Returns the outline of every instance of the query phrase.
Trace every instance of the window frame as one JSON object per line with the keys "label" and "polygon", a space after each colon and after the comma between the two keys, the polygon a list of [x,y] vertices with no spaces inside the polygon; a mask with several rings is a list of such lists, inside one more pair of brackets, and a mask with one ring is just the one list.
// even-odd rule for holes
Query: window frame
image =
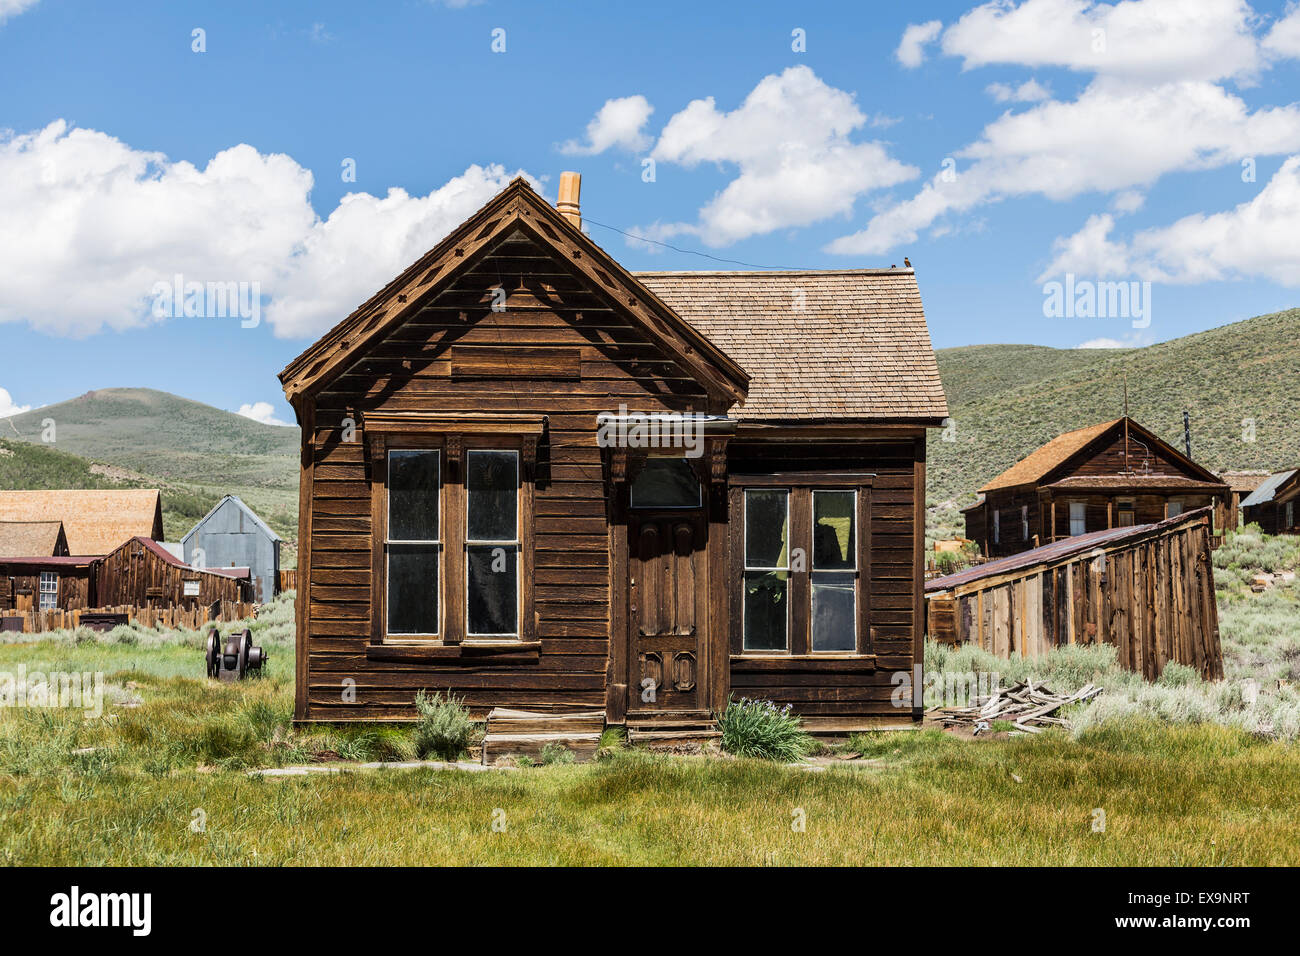
{"label": "window frame", "polygon": [[[871,621],[871,546],[872,486],[875,475],[854,471],[768,473],[729,475],[731,538],[730,580],[732,615],[731,653],[733,657],[779,659],[813,659],[822,660],[871,658],[874,654]],[[787,489],[789,538],[787,548],[788,580],[787,641],[785,650],[747,650],[744,646],[743,613],[746,559],[746,492],[750,490],[772,490]],[[812,651],[812,577],[814,518],[813,491],[855,491],[855,649],[851,651],[835,650]],[[803,549],[805,557],[801,571],[796,567],[795,549]]]}
{"label": "window frame", "polygon": [[[53,610],[58,608],[59,573],[55,571],[39,571],[37,597],[37,611]],[[47,581],[52,581],[52,590],[46,587]],[[46,596],[50,595],[50,604],[46,604]]]}
{"label": "window frame", "polygon": [[[1067,514],[1067,526],[1069,533],[1068,537],[1072,537],[1087,533],[1087,502],[1084,500],[1075,499],[1068,501]],[[1074,510],[1076,506],[1080,509],[1080,514],[1079,519],[1082,524],[1082,530],[1076,532],[1074,529],[1074,520],[1075,522]]]}
{"label": "window frame", "polygon": [[[384,523],[382,545],[384,554],[383,565],[383,585],[382,632],[387,642],[439,642],[445,632],[446,609],[445,605],[446,579],[446,546],[444,490],[446,483],[445,456],[441,447],[411,447],[395,442],[384,449]],[[394,539],[390,538],[392,506],[387,477],[390,473],[393,454],[404,452],[431,453],[438,457],[438,486],[436,496],[438,504],[438,540],[411,539]],[[391,548],[394,544],[399,545],[432,547],[437,557],[438,579],[437,630],[430,632],[391,632],[389,591]]]}
{"label": "window frame", "polygon": [[[791,488],[777,487],[748,487],[741,489],[740,498],[742,504],[740,514],[741,529],[740,540],[740,557],[741,571],[739,585],[742,590],[740,603],[740,640],[742,652],[753,654],[786,654],[790,652],[791,642],[791,595],[793,574],[791,570],[792,531],[791,514],[793,493]],[[763,649],[750,649],[745,646],[745,610],[744,589],[747,575],[753,571],[772,573],[784,571],[786,575],[785,604],[784,649],[769,648]],[[783,567],[750,567],[748,560],[748,497],[751,492],[783,493],[785,497],[785,526],[787,533],[785,552],[785,563]]]}
{"label": "window frame", "polygon": [[[535,469],[537,436],[526,430],[485,430],[477,433],[468,427],[463,430],[377,429],[366,438],[370,446],[368,482],[370,486],[372,555],[369,642],[372,647],[448,648],[448,654],[463,644],[474,647],[537,648],[537,627],[533,581],[535,556]],[[389,634],[388,629],[388,450],[440,450],[439,534],[441,538],[439,634]],[[467,447],[477,451],[514,451],[517,463],[516,513],[517,569],[517,633],[513,635],[468,635],[468,567],[467,560],[468,508],[466,480],[468,462]]]}
{"label": "window frame", "polygon": [[1029,506],[1022,503],[1020,512],[1021,540],[1025,542],[1030,541],[1030,535]]}
{"label": "window frame", "polygon": [[997,508],[991,509],[992,517],[992,539],[994,544],[1000,544],[1000,538],[1001,510]]}
{"label": "window frame", "polygon": [[[463,514],[462,546],[464,554],[462,563],[464,634],[464,642],[472,644],[485,642],[520,641],[523,635],[523,540],[522,487],[524,479],[524,463],[521,449],[496,446],[484,446],[474,437],[472,447],[467,446],[463,451],[464,475],[462,480],[465,503]],[[471,633],[469,626],[469,551],[472,546],[508,546],[515,548],[515,604],[516,630],[510,633]],[[469,532],[469,491],[467,482],[470,455],[478,453],[510,453],[515,457],[515,536],[513,542],[502,539],[471,539]]]}
{"label": "window frame", "polygon": [[[859,616],[860,580],[862,558],[858,544],[860,529],[859,491],[854,487],[812,487],[810,491],[810,515],[812,523],[808,552],[809,601],[808,612],[808,653],[818,655],[854,653],[861,645],[861,633],[862,623]],[[814,594],[815,576],[819,574],[852,574],[854,606],[852,619],[854,626],[854,651],[839,649],[826,649],[818,650],[815,646],[814,619],[815,607]],[[850,493],[853,497],[852,515],[853,526],[852,568],[817,570],[815,565],[816,498],[819,493]]]}

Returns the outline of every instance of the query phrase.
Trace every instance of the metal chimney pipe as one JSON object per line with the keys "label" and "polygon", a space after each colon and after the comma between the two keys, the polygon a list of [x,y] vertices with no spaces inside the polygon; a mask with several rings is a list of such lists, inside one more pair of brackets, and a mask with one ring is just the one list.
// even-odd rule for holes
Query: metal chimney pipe
{"label": "metal chimney pipe", "polygon": [[581,229],[580,199],[581,174],[570,171],[561,172],[556,208],[565,218],[577,228]]}
{"label": "metal chimney pipe", "polygon": [[1185,409],[1183,414],[1184,428],[1184,435],[1186,455],[1190,460],[1192,457],[1192,447],[1190,429],[1189,412]]}

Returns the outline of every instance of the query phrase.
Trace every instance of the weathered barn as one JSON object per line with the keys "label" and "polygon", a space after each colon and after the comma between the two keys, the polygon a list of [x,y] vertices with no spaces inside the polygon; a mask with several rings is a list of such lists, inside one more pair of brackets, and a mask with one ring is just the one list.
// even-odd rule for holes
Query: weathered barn
{"label": "weathered barn", "polygon": [[1126,417],[1061,434],[1042,446],[978,489],[983,498],[964,510],[967,537],[978,542],[984,555],[995,557],[1013,554],[1080,534],[1157,522],[1206,505],[1214,507],[1214,535],[1223,534],[1229,490],[1226,483],[1136,422]]}
{"label": "weathered barn", "polygon": [[926,582],[928,637],[944,643],[973,643],[1001,657],[1037,657],[1056,647],[1101,642],[1116,645],[1119,663],[1153,681],[1171,660],[1195,668],[1205,679],[1220,679],[1223,671],[1211,558],[1211,512],[1207,507],[1153,524],[1089,532]]}
{"label": "weathered barn", "polygon": [[920,665],[926,432],[948,414],[912,269],[769,272],[629,273],[580,230],[575,190],[563,215],[518,180],[289,365],[280,377],[302,428],[296,719],[304,720],[410,719],[417,690],[452,691],[480,717],[495,706],[557,712],[595,710],[611,723],[660,728],[707,720],[733,693],[790,704],[817,728],[865,726],[920,714],[891,704],[892,676]]}
{"label": "weathered barn", "polygon": [[255,598],[264,603],[273,600],[278,584],[281,538],[273,531],[237,496],[227,495],[182,538],[183,558],[187,564],[215,569],[232,566],[248,567],[251,571]]}
{"label": "weathered barn", "polygon": [[1245,523],[1257,523],[1264,532],[1271,534],[1300,534],[1300,468],[1273,474],[1260,484],[1242,503],[1242,512]]}
{"label": "weathered barn", "polygon": [[217,601],[252,601],[252,584],[248,567],[203,570],[191,567],[150,538],[138,536],[129,539],[94,563],[94,575],[96,596],[99,606],[116,606],[127,605],[139,608],[191,607],[209,605]]}
{"label": "weathered barn", "polygon": [[156,490],[131,489],[121,490],[0,490],[0,521],[62,521],[70,554],[81,556],[103,556],[131,536],[142,536],[161,541],[163,534],[160,493]]}

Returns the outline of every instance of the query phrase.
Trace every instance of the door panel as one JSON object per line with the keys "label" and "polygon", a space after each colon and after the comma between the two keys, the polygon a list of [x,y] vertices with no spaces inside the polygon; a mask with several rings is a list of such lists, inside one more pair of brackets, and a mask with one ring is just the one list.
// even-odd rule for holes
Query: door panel
{"label": "door panel", "polygon": [[629,711],[700,710],[698,667],[705,638],[706,622],[699,610],[705,608],[707,522],[701,512],[677,512],[671,514],[634,512],[629,513],[629,591],[628,612],[631,672],[629,684]]}

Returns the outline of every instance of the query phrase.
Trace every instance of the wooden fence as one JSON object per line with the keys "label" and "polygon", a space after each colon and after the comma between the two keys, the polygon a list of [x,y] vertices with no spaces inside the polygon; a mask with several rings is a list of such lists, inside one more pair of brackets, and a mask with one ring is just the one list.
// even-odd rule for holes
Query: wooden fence
{"label": "wooden fence", "polygon": [[292,590],[296,590],[297,578],[297,569],[282,569],[278,571],[278,581],[277,592]]}
{"label": "wooden fence", "polygon": [[228,622],[252,617],[257,605],[249,602],[222,601],[215,617],[208,606],[185,607],[173,606],[160,608],[123,605],[69,610],[55,609],[40,611],[2,611],[0,615],[7,619],[22,618],[22,632],[34,633],[79,627],[83,615],[126,614],[130,621],[144,627],[199,629],[210,620]]}
{"label": "wooden fence", "polygon": [[1116,645],[1119,663],[1153,681],[1171,660],[1193,667],[1206,679],[1221,679],[1223,670],[1211,559],[1210,515],[1208,507],[1152,525],[1090,533],[1003,558],[926,583],[927,633],[931,639],[949,643],[972,642],[999,656],[1036,657],[1059,645],[1103,643]]}

